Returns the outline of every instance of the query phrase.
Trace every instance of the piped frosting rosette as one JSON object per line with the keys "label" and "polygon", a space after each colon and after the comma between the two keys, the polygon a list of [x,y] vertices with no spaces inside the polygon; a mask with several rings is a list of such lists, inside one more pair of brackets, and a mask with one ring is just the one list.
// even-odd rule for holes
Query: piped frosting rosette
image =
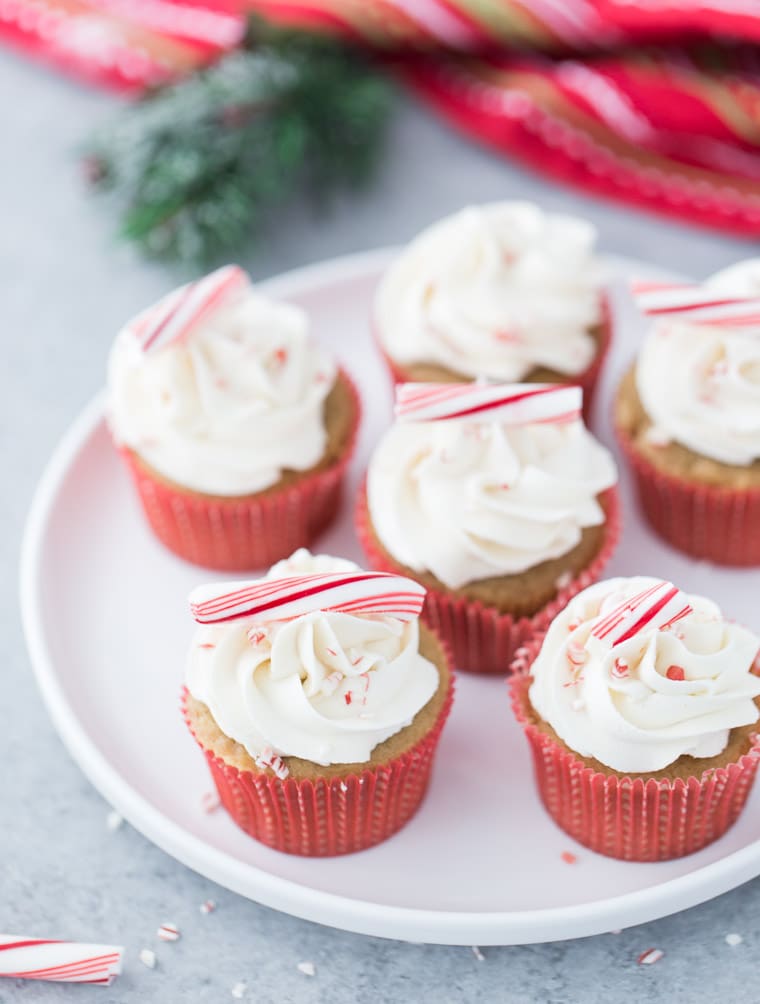
{"label": "piped frosting rosette", "polygon": [[633,284],[634,301],[650,323],[635,369],[636,391],[651,425],[646,434],[654,449],[678,444],[695,454],[694,477],[678,477],[637,448],[629,433],[618,424],[618,436],[635,473],[642,506],[650,522],[665,539],[692,556],[732,565],[760,565],[760,321],[760,259],[752,259],[718,273],[702,284],[642,282]]}
{"label": "piped frosting rosette", "polygon": [[[228,266],[174,291],[129,322],[119,334],[109,358],[108,425],[136,483],[148,520],[159,538],[180,556],[208,567],[231,570],[264,567],[310,541],[335,513],[343,471],[352,451],[359,414],[358,396],[349,378],[309,337],[307,317],[299,308],[270,300],[257,293],[244,272],[236,266]],[[347,414],[337,449],[333,450],[327,421],[328,401],[334,399]]]}
{"label": "piped frosting rosette", "polygon": [[431,368],[433,380],[486,378],[497,381],[521,381],[536,373],[552,374],[582,386],[588,404],[609,339],[609,314],[601,291],[593,251],[595,231],[587,222],[567,216],[546,214],[529,203],[504,202],[467,208],[427,228],[394,260],[379,285],[374,306],[374,328],[377,341],[397,382],[419,379],[418,366]]}
{"label": "piped frosting rosette", "polygon": [[[297,854],[334,854],[360,849],[390,835],[414,813],[425,791],[433,753],[451,702],[446,655],[431,635],[422,646],[433,658],[422,655],[419,616],[425,589],[404,577],[360,570],[352,563],[300,551],[260,580],[203,586],[191,593],[191,611],[199,626],[190,651],[186,679],[186,718],[207,757],[223,803],[241,828],[268,845]],[[223,739],[210,742],[187,708],[205,707]],[[420,712],[430,717],[429,727],[410,729]],[[386,811],[377,814],[374,799],[381,799]]]}
{"label": "piped frosting rosette", "polygon": [[[618,538],[616,469],[610,454],[589,434],[581,420],[582,395],[579,388],[565,385],[405,384],[396,386],[396,423],[384,436],[370,461],[365,491],[357,506],[357,528],[372,568],[423,576],[427,592],[423,618],[452,645],[457,666],[482,672],[505,673],[517,647],[548,624],[553,615],[570,597],[598,577]],[[469,586],[482,580],[497,583],[558,561],[560,566],[528,615],[506,610],[466,593]],[[585,528],[602,527],[601,544],[581,570],[568,573],[561,559],[580,545]]]}
{"label": "piped frosting rosette", "polygon": [[716,605],[700,596],[688,596],[668,581],[639,577],[598,582],[575,597],[553,622],[543,638],[534,639],[516,658],[512,685],[513,707],[530,740],[540,796],[555,821],[576,839],[599,852],[632,860],[661,860],[692,853],[719,837],[738,816],[752,784],[757,766],[758,677],[756,660],[760,640],[748,630],[725,620]]}

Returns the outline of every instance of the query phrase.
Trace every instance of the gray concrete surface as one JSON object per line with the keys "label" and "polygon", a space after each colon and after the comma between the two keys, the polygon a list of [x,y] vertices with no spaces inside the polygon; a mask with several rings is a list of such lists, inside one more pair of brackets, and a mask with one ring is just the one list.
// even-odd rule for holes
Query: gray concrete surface
{"label": "gray concrete surface", "polygon": [[[694,910],[615,935],[540,946],[485,949],[482,963],[466,948],[429,947],[365,938],[290,918],[222,890],[171,859],[126,825],[113,834],[104,826],[108,807],[66,754],[45,712],[30,671],[18,616],[16,573],[20,535],[34,486],[47,457],[70,420],[102,383],[105,354],[120,322],[180,277],[163,267],[144,263],[112,241],[113,218],[105,206],[86,197],[74,154],[91,126],[118,109],[118,99],[86,89],[0,50],[0,340],[0,452],[3,475],[0,496],[0,617],[3,663],[0,691],[0,931],[123,941],[130,951],[126,973],[109,989],[0,981],[0,1002],[186,1002],[231,1000],[230,987],[245,980],[247,1001],[266,1002],[440,1001],[575,1002],[759,1000],[756,959],[760,941],[760,884],[756,881]],[[701,276],[745,254],[745,244],[648,217],[561,190],[471,145],[412,105],[397,114],[387,158],[369,195],[339,200],[329,215],[317,219],[298,206],[282,213],[259,254],[247,263],[260,278],[316,259],[405,240],[423,225],[469,201],[515,196],[533,197],[549,207],[584,213],[598,225],[603,249],[642,256]],[[169,917],[182,927],[183,939],[174,945],[155,943],[155,926]],[[655,945],[666,953],[655,966],[637,966],[638,954]],[[145,944],[155,949],[160,963],[151,972],[135,956]],[[197,906],[209,896],[218,902],[216,913],[201,917]],[[308,958],[317,966],[314,978],[302,975],[295,966]],[[724,940],[730,931],[742,934],[743,943],[731,949]]]}

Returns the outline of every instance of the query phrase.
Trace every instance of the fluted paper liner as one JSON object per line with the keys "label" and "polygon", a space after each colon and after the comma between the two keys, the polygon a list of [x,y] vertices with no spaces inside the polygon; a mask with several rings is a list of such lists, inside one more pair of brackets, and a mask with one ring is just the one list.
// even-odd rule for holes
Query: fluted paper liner
{"label": "fluted paper liner", "polygon": [[[560,590],[551,601],[532,616],[514,617],[482,603],[464,598],[453,592],[446,592],[428,588],[421,618],[451,648],[456,668],[478,673],[506,675],[518,649],[537,634],[542,632],[575,595],[598,580],[617,544],[620,532],[620,510],[617,490],[614,486],[603,494],[606,513],[605,536],[601,548],[590,564]],[[410,574],[392,561],[378,546],[372,531],[366,498],[366,489],[362,488],[358,496],[356,514],[357,533],[370,565],[374,570]]]}
{"label": "fluted paper liner", "polygon": [[[601,299],[601,313],[600,334],[596,355],[587,369],[578,374],[568,375],[556,382],[581,386],[583,393],[583,419],[588,423],[598,380],[613,337],[613,316],[608,298],[605,294]],[[412,378],[407,368],[390,357],[383,345],[376,322],[373,318],[372,325],[373,337],[377,348],[384,360],[394,384],[407,382]]]}
{"label": "fluted paper liner", "polygon": [[270,770],[244,771],[230,765],[202,745],[193,731],[185,706],[186,688],[182,693],[182,708],[185,720],[204,753],[222,805],[239,827],[252,837],[271,848],[288,853],[316,857],[341,855],[366,849],[387,839],[403,827],[419,809],[428,788],[435,752],[453,701],[454,678],[452,673],[446,699],[433,726],[417,744],[407,751],[383,764],[368,766],[357,773],[314,780],[276,777]]}
{"label": "fluted paper liner", "polygon": [[349,388],[355,412],[354,426],[342,455],[329,467],[306,475],[287,486],[248,497],[225,499],[182,490],[157,479],[126,449],[120,450],[133,478],[147,521],[160,541],[179,557],[206,568],[225,571],[244,571],[267,567],[288,556],[301,547],[307,547],[334,519],[340,507],[342,485],[346,469],[354,450],[361,409],[358,391],[342,369],[339,375]]}
{"label": "fluted paper liner", "polygon": [[547,811],[556,823],[575,840],[598,853],[623,860],[649,862],[669,860],[699,851],[722,836],[737,819],[751,790],[760,756],[760,737],[754,736],[752,748],[736,761],[689,778],[657,779],[640,775],[623,776],[598,772],[551,736],[541,731],[532,720],[528,692],[531,681],[529,671],[543,643],[543,637],[537,637],[516,655],[510,685],[513,710],[527,737],[532,755],[538,792]]}
{"label": "fluted paper liner", "polygon": [[733,566],[760,566],[760,489],[741,489],[703,484],[666,473],[657,467],[638,450],[629,434],[617,423],[616,434],[634,475],[640,505],[648,522],[660,537],[677,549],[695,558]]}

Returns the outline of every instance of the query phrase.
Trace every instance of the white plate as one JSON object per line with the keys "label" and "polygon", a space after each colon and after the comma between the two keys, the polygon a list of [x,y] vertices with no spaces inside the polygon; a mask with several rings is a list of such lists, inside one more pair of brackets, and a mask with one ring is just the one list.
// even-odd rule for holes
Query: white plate
{"label": "white plate", "polygon": [[[208,815],[201,810],[201,795],[211,787],[206,767],[177,710],[185,650],[192,629],[185,596],[205,573],[170,556],[150,535],[104,427],[100,398],[87,408],[61,442],[39,486],[27,527],[22,564],[22,601],[26,633],[41,691],[61,738],[92,783],[142,833],[180,861],[239,894],[295,915],[356,932],[421,942],[488,945],[537,942],[594,934],[650,920],[701,902],[760,874],[758,830],[759,787],[738,824],[717,844],[687,859],[655,865],[627,864],[597,856],[576,845],[546,817],[534,790],[526,744],[512,718],[501,680],[460,676],[455,708],[443,735],[431,790],[420,812],[402,832],[375,849],[342,858],[314,861],[272,852],[245,836],[221,811]],[[301,304],[310,312],[317,336],[333,349],[357,379],[365,394],[366,416],[350,486],[356,487],[370,449],[390,417],[390,388],[367,332],[368,297],[390,255],[387,251],[346,258],[293,272],[267,284],[269,292]],[[750,624],[757,620],[749,572],[721,570],[689,561],[658,543],[632,511],[629,484],[623,479],[628,517],[623,541],[609,573],[646,573],[672,578],[688,590],[712,595],[736,618]],[[648,270],[634,262],[612,262],[620,327],[597,415],[598,434],[610,443],[607,418],[612,385],[635,348],[639,328],[621,293],[620,275]],[[360,558],[347,505],[341,524],[319,541],[319,550]],[[570,849],[578,858],[567,865],[560,855]]]}

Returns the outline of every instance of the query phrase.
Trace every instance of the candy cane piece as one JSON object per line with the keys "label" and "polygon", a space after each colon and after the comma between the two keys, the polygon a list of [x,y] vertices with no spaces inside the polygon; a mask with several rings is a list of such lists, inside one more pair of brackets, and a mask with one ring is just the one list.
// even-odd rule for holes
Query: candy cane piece
{"label": "candy cane piece", "polygon": [[10,935],[0,935],[0,977],[23,978],[51,981],[101,984],[108,986],[121,971],[123,948],[119,946],[91,944],[21,937]]}
{"label": "candy cane piece", "polygon": [[660,319],[684,320],[691,324],[736,327],[751,327],[760,326],[760,298],[729,297],[717,293],[706,286],[655,282],[632,282],[631,291],[636,305],[642,313]]}
{"label": "candy cane piece", "polygon": [[582,388],[571,385],[539,384],[498,384],[494,385],[462,384],[407,383],[396,386],[395,414],[399,420],[423,422],[460,419],[496,421],[512,425],[535,423],[561,423],[580,418],[582,402]]}
{"label": "candy cane piece", "polygon": [[221,268],[198,280],[187,284],[171,292],[128,324],[127,329],[137,340],[143,352],[153,352],[185,338],[195,326],[212,314],[250,284],[247,274],[237,266],[230,265]]}
{"label": "candy cane piece", "polygon": [[332,611],[360,614],[388,615],[404,620],[410,620],[420,615],[426,591],[424,587],[409,579],[389,573],[357,571],[295,576],[281,579],[264,579],[233,583],[225,582],[199,586],[189,596],[191,612],[197,622],[203,624],[228,621],[243,617],[262,622],[290,619],[317,611]]}
{"label": "candy cane piece", "polygon": [[657,581],[628,600],[623,601],[598,620],[590,632],[589,640],[593,639],[606,648],[612,648],[629,639],[646,627],[653,627],[659,630],[667,629],[681,619],[691,613],[693,609],[684,593],[671,583],[664,580]]}

